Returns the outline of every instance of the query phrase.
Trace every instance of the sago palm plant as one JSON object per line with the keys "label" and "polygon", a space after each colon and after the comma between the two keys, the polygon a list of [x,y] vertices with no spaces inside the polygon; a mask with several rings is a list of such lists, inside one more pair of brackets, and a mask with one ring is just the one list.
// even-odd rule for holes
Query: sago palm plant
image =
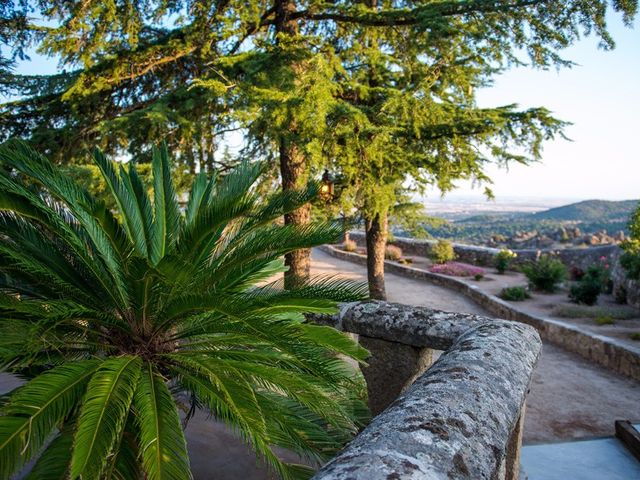
{"label": "sago palm plant", "polygon": [[194,410],[203,409],[232,427],[283,478],[309,477],[311,468],[282,462],[272,451],[275,446],[286,448],[315,463],[328,458],[356,432],[363,407],[353,392],[361,391],[361,379],[346,357],[362,361],[366,352],[339,331],[304,322],[304,312],[334,312],[337,302],[362,298],[365,288],[333,278],[316,279],[286,290],[271,278],[284,270],[281,258],[287,252],[339,239],[341,227],[327,222],[302,228],[278,225],[277,218],[312,198],[315,189],[260,198],[252,188],[263,167],[248,162],[222,178],[196,176],[184,212],[178,206],[165,147],[154,152],[152,185],[144,185],[133,166],[117,168],[98,151],[94,155],[117,209],[113,212],[61,173],[48,160],[21,143],[11,141],[0,148],[0,370],[25,377],[28,381],[2,398],[0,409],[0,478],[7,478],[21,470],[30,459],[37,459],[29,478],[189,479],[191,475],[182,422]]}

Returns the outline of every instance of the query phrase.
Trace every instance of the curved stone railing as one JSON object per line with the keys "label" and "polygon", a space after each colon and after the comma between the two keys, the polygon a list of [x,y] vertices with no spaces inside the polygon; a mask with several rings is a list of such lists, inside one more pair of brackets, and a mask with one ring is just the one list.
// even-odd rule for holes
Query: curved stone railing
{"label": "curved stone railing", "polygon": [[[332,325],[339,329],[359,335],[359,340],[371,353],[368,367],[363,369],[374,414],[382,411],[349,445],[314,476],[316,480],[359,479],[517,479],[519,471],[519,452],[524,405],[532,374],[540,353],[541,341],[535,329],[526,325],[474,315],[442,312],[426,308],[379,302],[345,304],[336,316],[312,316],[313,321]],[[430,368],[432,349],[445,350]]]}

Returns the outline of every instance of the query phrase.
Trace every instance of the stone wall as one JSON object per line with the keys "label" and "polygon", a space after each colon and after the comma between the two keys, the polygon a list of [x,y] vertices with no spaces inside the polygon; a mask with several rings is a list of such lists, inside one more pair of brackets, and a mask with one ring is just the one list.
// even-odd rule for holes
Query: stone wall
{"label": "stone wall", "polygon": [[[538,254],[555,253],[562,262],[568,267],[575,266],[584,269],[604,257],[612,264],[619,255],[620,249],[617,245],[607,245],[584,248],[571,248],[555,250],[518,249],[513,251],[519,256],[514,260],[513,265],[520,265],[536,259]],[[483,266],[493,266],[493,258],[500,250],[496,248],[477,246],[454,243],[453,245],[458,261]],[[391,244],[396,245],[402,249],[405,254],[423,256],[428,257],[432,246],[436,244],[436,240],[424,240],[401,237],[395,237]],[[365,245],[363,232],[351,232],[349,236],[361,246]]]}
{"label": "stone wall", "polygon": [[[475,315],[443,312],[426,308],[380,302],[345,304],[336,316],[310,316],[311,320],[332,325],[341,330],[358,334],[359,338],[376,339],[370,364],[377,355],[405,348],[426,349],[444,349],[444,353],[428,370],[424,371],[340,453],[322,468],[313,478],[317,480],[448,479],[517,479],[519,472],[519,451],[524,404],[533,372],[541,351],[541,342],[536,330],[526,325]],[[407,365],[379,362],[377,377],[384,387],[384,379],[395,381],[399,371],[407,370]],[[407,361],[419,364],[413,357],[399,356]]]}

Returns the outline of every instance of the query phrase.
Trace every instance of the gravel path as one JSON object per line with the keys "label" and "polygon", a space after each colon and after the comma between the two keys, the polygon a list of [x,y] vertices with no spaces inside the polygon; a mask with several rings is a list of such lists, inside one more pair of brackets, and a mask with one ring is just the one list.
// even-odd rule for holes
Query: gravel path
{"label": "gravel path", "polygon": [[[614,419],[640,420],[640,383],[636,382],[594,365],[547,342],[543,348],[543,353],[534,376],[528,401],[525,422],[524,441],[528,443],[545,442],[574,439],[614,434]],[[439,309],[492,316],[483,309],[467,298],[445,288],[433,285],[427,282],[392,274],[385,274],[388,301],[426,306]],[[366,267],[334,258],[319,250],[313,250],[313,273],[340,273],[355,279],[366,280]]]}

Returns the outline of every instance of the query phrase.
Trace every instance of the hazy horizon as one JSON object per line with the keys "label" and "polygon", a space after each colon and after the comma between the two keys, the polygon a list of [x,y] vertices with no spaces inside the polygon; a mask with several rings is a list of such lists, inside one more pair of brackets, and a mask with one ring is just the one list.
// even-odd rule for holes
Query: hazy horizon
{"label": "hazy horizon", "polygon": [[[503,196],[493,200],[488,200],[480,194],[466,194],[454,194],[441,198],[430,197],[417,199],[423,203],[426,213],[431,215],[447,217],[453,216],[458,218],[462,215],[472,215],[484,213],[534,213],[583,201],[604,199],[593,198],[581,199],[582,198],[522,196]],[[640,195],[635,198],[623,199],[619,201],[640,201]]]}

